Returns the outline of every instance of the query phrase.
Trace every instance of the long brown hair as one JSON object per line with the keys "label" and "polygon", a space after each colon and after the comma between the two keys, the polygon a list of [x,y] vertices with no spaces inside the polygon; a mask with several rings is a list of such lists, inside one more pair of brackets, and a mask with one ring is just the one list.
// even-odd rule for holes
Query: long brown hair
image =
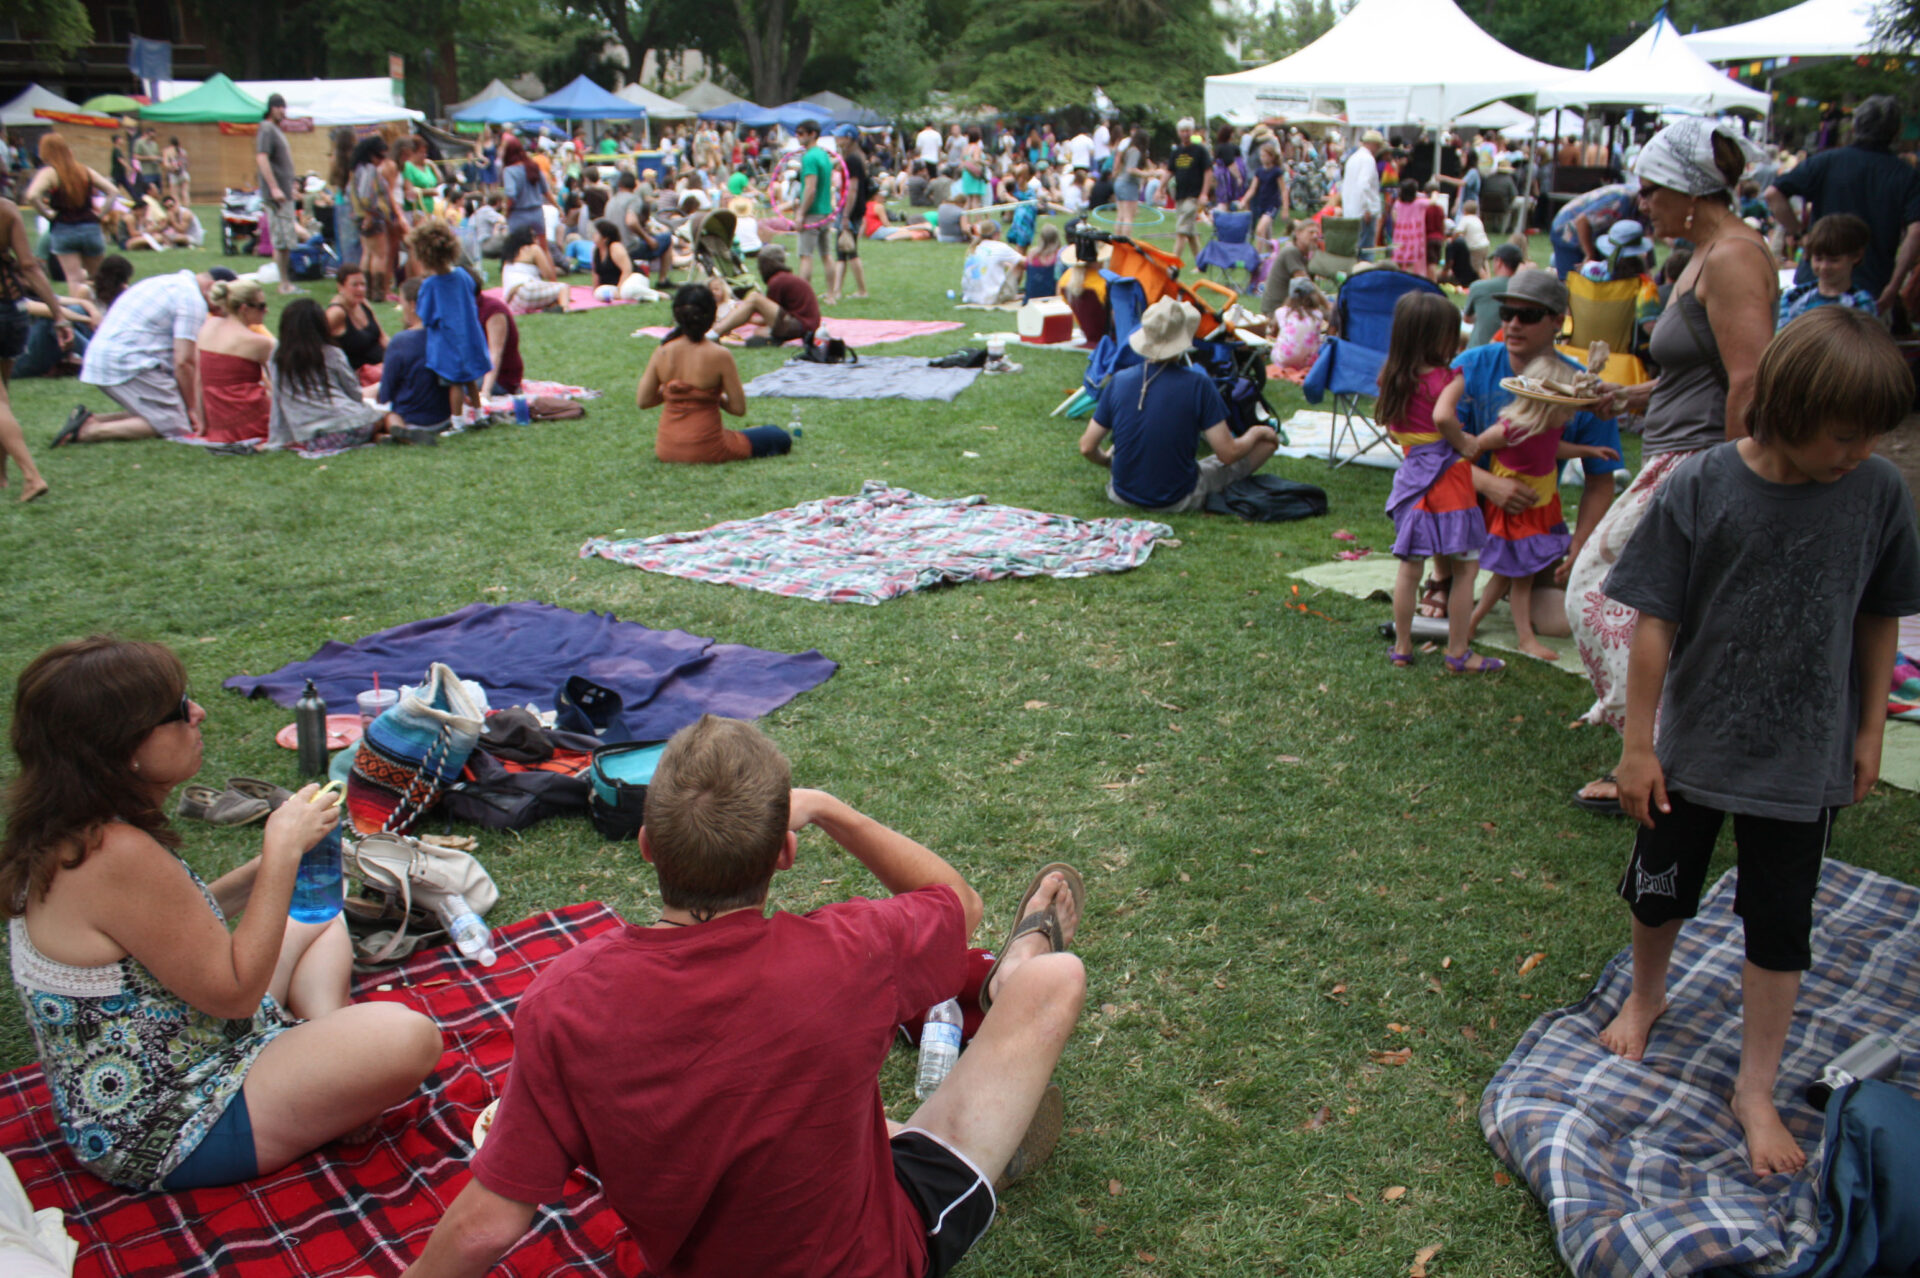
{"label": "long brown hair", "polygon": [[1421,292],[1403,295],[1395,305],[1388,354],[1378,377],[1379,393],[1376,405],[1376,421],[1390,427],[1398,423],[1411,406],[1417,384],[1425,371],[1450,364],[1459,344],[1460,311],[1442,294]]}
{"label": "long brown hair", "polygon": [[186,674],[177,656],[163,645],[97,635],[55,646],[36,657],[18,676],[10,740],[20,770],[6,792],[7,830],[0,844],[0,917],[22,915],[29,897],[43,897],[58,869],[75,867],[99,844],[103,825],[116,819],[135,826],[169,849],[181,843],[160,806],[126,779],[133,753],[185,694]]}
{"label": "long brown hair", "polygon": [[81,209],[88,206],[90,199],[91,177],[87,168],[78,161],[66,140],[57,132],[49,131],[41,139],[38,149],[41,161],[53,169],[66,202],[70,209]]}
{"label": "long brown hair", "polygon": [[530,181],[536,184],[541,180],[542,175],[537,165],[517,135],[509,135],[500,150],[500,161],[503,168],[517,164],[521,166]]}

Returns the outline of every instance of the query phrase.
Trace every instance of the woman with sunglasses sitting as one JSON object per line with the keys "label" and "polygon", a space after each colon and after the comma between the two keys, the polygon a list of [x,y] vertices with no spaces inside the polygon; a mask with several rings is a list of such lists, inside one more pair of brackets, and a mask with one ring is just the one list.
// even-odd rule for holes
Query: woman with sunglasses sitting
{"label": "woman with sunglasses sitting", "polygon": [[264,440],[268,433],[270,414],[266,364],[273,351],[273,339],[253,326],[264,324],[268,304],[264,290],[255,280],[215,280],[208,293],[209,316],[199,330],[197,344],[199,352],[202,438],[224,444]]}
{"label": "woman with sunglasses sitting", "polygon": [[[340,917],[318,925],[291,922],[288,913],[298,862],[336,823],[337,806],[311,803],[315,788],[306,786],[267,817],[259,856],[206,884],[176,852],[181,840],[164,813],[171,791],[201,770],[205,711],[185,695],[186,671],[167,647],[97,636],[56,646],[37,657],[19,676],[10,732],[19,770],[6,794],[6,833],[0,845],[0,902],[10,920],[12,966],[65,1141],[78,1162],[112,1184],[151,1192],[230,1184],[276,1171],[322,1145],[364,1128],[414,1093],[441,1055],[440,1033],[425,1016],[392,1003],[348,1004],[351,945]],[[226,915],[245,910],[230,933]]]}

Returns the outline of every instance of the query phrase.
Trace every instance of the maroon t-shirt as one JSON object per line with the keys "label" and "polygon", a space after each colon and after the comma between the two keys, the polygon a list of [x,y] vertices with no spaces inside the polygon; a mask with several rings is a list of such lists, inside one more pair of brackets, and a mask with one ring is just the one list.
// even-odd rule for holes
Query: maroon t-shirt
{"label": "maroon t-shirt", "polygon": [[515,1057],[493,1126],[471,1165],[476,1180],[497,1194],[530,1205],[557,1201],[575,1166],[595,1173],[654,1276],[895,1278],[922,1273],[926,1264],[925,1225],[894,1177],[877,1075],[899,1024],[961,990],[967,955],[963,910],[951,888],[935,887],[876,902],[859,898],[802,916],[741,911],[692,928],[624,928],[587,942],[550,964],[524,995],[514,1022]]}
{"label": "maroon t-shirt", "polygon": [[765,294],[808,333],[817,331],[822,319],[816,294],[809,283],[790,271],[780,271],[766,282]]}
{"label": "maroon t-shirt", "polygon": [[499,370],[495,382],[496,389],[509,394],[517,393],[522,387],[524,368],[519,349],[517,324],[508,306],[497,298],[483,291],[478,296],[478,309],[483,330],[494,315],[505,316],[507,323],[507,336],[502,351]]}

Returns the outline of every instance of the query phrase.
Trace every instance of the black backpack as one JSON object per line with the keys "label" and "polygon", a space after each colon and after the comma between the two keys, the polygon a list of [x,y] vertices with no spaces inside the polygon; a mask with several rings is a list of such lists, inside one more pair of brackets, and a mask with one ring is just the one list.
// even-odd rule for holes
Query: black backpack
{"label": "black backpack", "polygon": [[826,364],[858,364],[858,356],[842,339],[828,335],[825,341],[816,341],[817,333],[807,333],[802,353],[794,358],[798,361]]}

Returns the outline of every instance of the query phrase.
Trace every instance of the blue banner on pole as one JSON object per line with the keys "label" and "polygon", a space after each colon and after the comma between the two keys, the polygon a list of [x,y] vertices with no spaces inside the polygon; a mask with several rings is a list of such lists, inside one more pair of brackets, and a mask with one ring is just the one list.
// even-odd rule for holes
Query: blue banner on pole
{"label": "blue banner on pole", "polygon": [[129,40],[127,67],[138,78],[144,82],[172,79],[172,44],[168,41],[154,40],[133,36]]}

